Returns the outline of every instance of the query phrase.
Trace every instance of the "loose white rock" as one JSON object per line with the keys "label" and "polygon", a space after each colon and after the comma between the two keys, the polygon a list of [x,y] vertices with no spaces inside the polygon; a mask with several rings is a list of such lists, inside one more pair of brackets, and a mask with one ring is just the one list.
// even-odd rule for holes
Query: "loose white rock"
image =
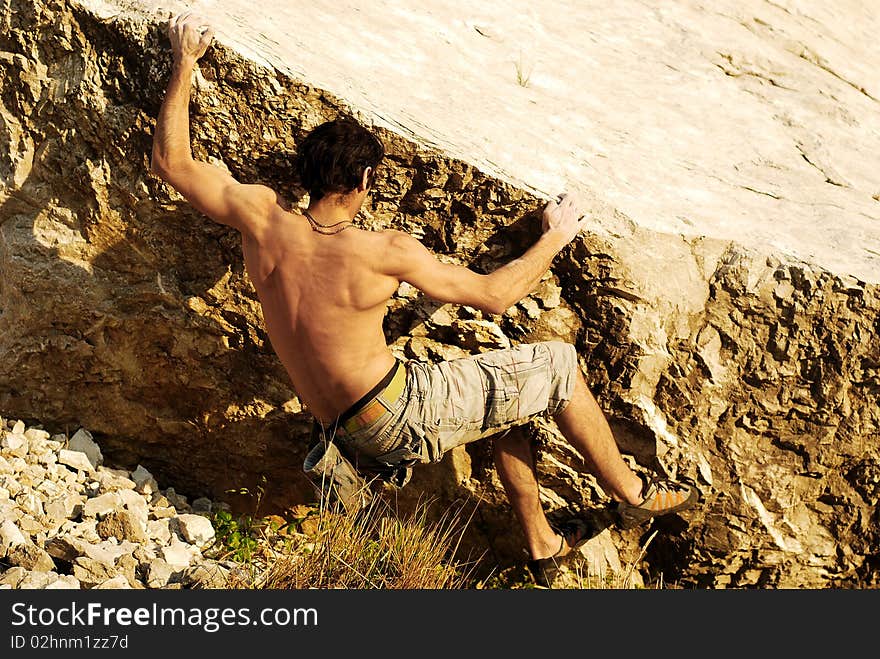
{"label": "loose white rock", "polygon": [[140,520],[145,523],[149,515],[149,506],[143,496],[132,489],[123,489],[118,491],[119,496],[126,509],[136,516]]}
{"label": "loose white rock", "polygon": [[119,496],[116,492],[109,492],[99,496],[88,499],[83,507],[82,515],[85,517],[96,517],[105,515],[121,506],[121,500]]}
{"label": "loose white rock", "polygon": [[12,476],[0,476],[0,486],[4,487],[9,492],[11,499],[19,495],[24,489],[18,481],[17,479]]}
{"label": "loose white rock", "polygon": [[0,501],[0,519],[14,521],[18,521],[21,517],[23,513],[18,508],[16,504],[12,499],[8,501]]}
{"label": "loose white rock", "polygon": [[76,497],[68,496],[62,496],[51,501],[45,505],[45,511],[47,515],[56,520],[65,520],[70,519],[78,515],[82,510],[82,503]]}
{"label": "loose white rock", "polygon": [[66,449],[61,449],[58,454],[58,462],[71,467],[79,471],[88,472],[93,471],[94,467],[84,452],[74,451]]}
{"label": "loose white rock", "polygon": [[126,553],[126,547],[118,545],[106,540],[96,544],[88,544],[84,546],[83,552],[85,556],[92,559],[97,562],[105,564],[108,566],[114,566],[118,558]]}
{"label": "loose white rock", "polygon": [[194,501],[192,506],[203,515],[192,514],[186,498],[169,486],[163,494],[153,476],[141,465],[133,472],[103,466],[99,447],[89,432],[81,428],[69,442],[64,434],[52,437],[42,428],[29,428],[19,421],[10,432],[0,426],[3,452],[0,461],[0,555],[8,569],[0,573],[0,588],[56,589],[123,588],[172,588],[207,587],[216,581],[199,577],[205,570],[197,571],[193,566],[207,565],[200,549],[215,538],[214,528],[205,514],[225,506],[202,496]]}
{"label": "loose white rock", "polygon": [[128,472],[123,470],[109,469],[103,466],[98,468],[96,478],[104,492],[116,490],[130,490],[135,487],[135,483],[128,476]]}
{"label": "loose white rock", "polygon": [[5,554],[8,549],[15,546],[24,544],[27,540],[18,527],[12,520],[7,519],[0,523],[0,550]]}
{"label": "loose white rock", "polygon": [[36,517],[39,517],[45,515],[45,513],[42,500],[39,495],[32,491],[24,491],[16,497],[16,501],[22,510]]}
{"label": "loose white rock", "polygon": [[13,588],[17,588],[19,584],[28,574],[28,570],[19,566],[15,566],[0,574],[0,584],[11,586]]}
{"label": "loose white rock", "polygon": [[127,579],[124,575],[118,575],[95,586],[94,589],[130,589],[131,587]]}
{"label": "loose white rock", "polygon": [[44,571],[29,571],[16,587],[25,591],[27,589],[45,589],[49,585],[57,580],[59,575],[57,573]]}
{"label": "loose white rock", "polygon": [[16,433],[7,433],[0,442],[0,446],[7,455],[23,458],[28,452],[28,441],[23,435]]}
{"label": "loose white rock", "polygon": [[146,580],[148,588],[164,588],[168,583],[172,576],[177,570],[166,561],[158,558],[150,561],[146,573]]}
{"label": "loose white rock", "polygon": [[165,518],[166,519],[150,520],[147,523],[147,530],[148,536],[160,546],[164,546],[170,543],[172,535],[169,526],[169,519]]}
{"label": "loose white rock", "polygon": [[215,536],[215,532],[210,520],[203,516],[192,514],[184,514],[177,517],[178,526],[183,537],[189,543],[202,547],[211,542]]}
{"label": "loose white rock", "polygon": [[27,536],[35,535],[44,530],[44,524],[19,508],[22,513],[17,522],[22,532]]}
{"label": "loose white rock", "polygon": [[48,584],[45,588],[48,589],[66,589],[77,590],[82,588],[78,580],[72,575],[60,575],[58,579]]}
{"label": "loose white rock", "polygon": [[14,546],[10,548],[7,554],[7,560],[14,565],[18,565],[34,571],[51,572],[55,570],[56,566],[51,556],[43,549],[30,542]]}
{"label": "loose white rock", "polygon": [[179,569],[185,568],[191,563],[193,556],[191,549],[188,545],[175,539],[167,546],[161,549],[162,558],[170,565]]}
{"label": "loose white rock", "polygon": [[73,564],[73,575],[87,588],[92,588],[118,575],[118,572],[114,566],[86,557],[78,557]]}
{"label": "loose white rock", "polygon": [[46,500],[50,500],[59,496],[64,495],[71,497],[70,492],[67,491],[66,488],[53,481],[48,479],[48,471],[43,470],[46,475],[43,481],[38,484],[35,489],[38,492],[43,495]]}
{"label": "loose white rock", "polygon": [[24,436],[28,441],[29,447],[29,453],[34,456],[41,456],[51,452],[46,445],[46,441],[49,437],[49,433],[43,430],[35,428],[31,428],[25,431]]}

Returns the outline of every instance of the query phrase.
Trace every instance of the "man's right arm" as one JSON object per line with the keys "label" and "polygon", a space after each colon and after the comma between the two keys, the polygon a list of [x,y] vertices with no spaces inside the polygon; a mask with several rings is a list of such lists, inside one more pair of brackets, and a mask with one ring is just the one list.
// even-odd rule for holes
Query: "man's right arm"
{"label": "man's right arm", "polygon": [[460,265],[441,262],[417,240],[404,233],[397,233],[393,236],[385,261],[386,273],[411,284],[438,301],[463,304],[494,314],[500,314],[530,293],[537,285],[559,251],[579,233],[586,220],[582,218],[578,200],[570,195],[563,195],[559,202],[549,202],[543,212],[543,233],[536,243],[521,256],[488,274],[480,274]]}

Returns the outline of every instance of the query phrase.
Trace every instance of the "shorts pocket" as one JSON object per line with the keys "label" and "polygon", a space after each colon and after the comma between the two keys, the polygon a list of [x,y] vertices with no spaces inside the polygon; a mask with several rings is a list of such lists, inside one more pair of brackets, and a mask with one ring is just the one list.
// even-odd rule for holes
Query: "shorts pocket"
{"label": "shorts pocket", "polygon": [[387,452],[396,447],[400,440],[398,436],[400,425],[392,414],[386,413],[371,427],[359,430],[353,433],[347,433],[339,438],[350,449],[368,456],[373,457]]}
{"label": "shorts pocket", "polygon": [[483,429],[489,429],[498,427],[517,420],[518,416],[519,391],[514,387],[500,387],[489,391],[487,396],[485,413],[484,418]]}
{"label": "shorts pocket", "polygon": [[490,429],[509,426],[526,420],[548,410],[550,391],[550,382],[545,369],[539,364],[517,365],[518,371],[492,364],[484,364],[487,391],[485,417],[485,428]]}
{"label": "shorts pocket", "polygon": [[432,448],[432,462],[439,462],[445,453],[459,446],[480,438],[483,434],[483,428],[480,420],[472,420],[452,418],[439,418],[426,424],[426,434],[428,438],[428,443]]}

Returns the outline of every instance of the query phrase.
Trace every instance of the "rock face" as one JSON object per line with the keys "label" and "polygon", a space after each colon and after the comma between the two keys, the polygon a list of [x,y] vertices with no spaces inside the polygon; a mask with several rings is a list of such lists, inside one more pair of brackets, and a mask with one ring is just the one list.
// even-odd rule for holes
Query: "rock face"
{"label": "rock face", "polygon": [[[678,172],[658,187],[656,170],[596,147],[572,175],[589,201],[596,226],[562,253],[535,293],[500,316],[435,303],[403,285],[389,307],[385,332],[398,355],[433,361],[525,341],[559,338],[576,343],[587,378],[632,464],[696,480],[705,499],[699,510],[663,524],[644,554],[645,575],[696,587],[786,587],[877,586],[880,578],[876,548],[880,539],[880,269],[871,253],[880,243],[877,90],[857,65],[823,57],[825,42],[803,27],[810,18],[775,3],[744,3],[738,29],[759,35],[713,53],[696,71],[707,117],[714,97],[724,103],[716,126],[727,163],[690,162],[712,145],[692,136],[694,107],[672,124],[682,142],[655,136],[648,154]],[[87,427],[101,450],[70,466],[85,474],[100,459],[133,471],[125,476],[150,495],[156,482],[137,465],[185,493],[220,498],[230,490],[260,493],[262,504],[281,508],[315,496],[301,472],[309,421],[265,335],[258,301],[243,267],[238,234],[203,218],[148,172],[153,127],[171,67],[163,16],[139,2],[11,0],[0,20],[0,415],[41,420],[52,433]],[[341,112],[375,125],[389,152],[362,218],[365,227],[406,229],[443,257],[489,271],[519,254],[536,239],[545,194],[565,177],[538,180],[520,150],[498,159],[487,145],[467,152],[460,131],[442,134],[393,106],[384,115],[361,87],[326,89],[281,63],[284,50],[256,38],[252,29],[234,38],[220,32],[197,75],[191,111],[194,153],[226,167],[241,180],[270,184],[296,206],[303,195],[289,180],[290,156],[306,131]],[[404,502],[430,491],[443,504],[468,496],[482,501],[467,539],[505,563],[520,559],[522,542],[491,465],[489,442],[457,449],[438,466],[421,468],[402,494]],[[550,424],[534,423],[545,505],[554,514],[600,505],[606,496]],[[792,131],[798,163],[738,149],[735,99],[755,97]],[[101,487],[83,494],[98,535],[157,533],[127,514],[98,526],[107,506]],[[607,530],[598,552],[609,566],[637,558],[644,536]],[[838,17],[841,40],[858,48],[868,9],[852,1]],[[677,20],[695,10],[682,1],[649,19],[667,42]],[[2,456],[9,465],[28,451],[25,428],[5,432]],[[101,572],[102,557],[76,557],[82,584],[119,579]],[[649,126],[629,136],[601,129],[613,119],[592,102],[598,135],[617,143],[651,134]],[[517,87],[528,105],[554,84],[536,73],[531,86]],[[180,570],[190,562],[175,541],[162,548],[165,561]],[[695,216],[675,216],[674,198],[695,203]],[[20,506],[44,506],[9,490]],[[150,579],[162,584],[166,572],[153,566]],[[473,114],[481,135],[487,109]],[[647,219],[656,196],[660,220]],[[642,182],[652,198],[636,199]],[[217,19],[229,27],[232,9]]]}

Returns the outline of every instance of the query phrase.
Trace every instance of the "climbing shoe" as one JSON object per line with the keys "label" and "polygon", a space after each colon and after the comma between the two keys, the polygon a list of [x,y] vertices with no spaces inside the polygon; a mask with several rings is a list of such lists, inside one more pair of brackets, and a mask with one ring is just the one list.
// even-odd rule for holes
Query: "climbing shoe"
{"label": "climbing shoe", "polygon": [[623,502],[616,502],[617,525],[623,529],[631,529],[655,517],[678,512],[693,507],[699,499],[699,494],[696,488],[670,479],[639,475],[643,482],[642,496],[643,500],[641,504],[634,505]]}

